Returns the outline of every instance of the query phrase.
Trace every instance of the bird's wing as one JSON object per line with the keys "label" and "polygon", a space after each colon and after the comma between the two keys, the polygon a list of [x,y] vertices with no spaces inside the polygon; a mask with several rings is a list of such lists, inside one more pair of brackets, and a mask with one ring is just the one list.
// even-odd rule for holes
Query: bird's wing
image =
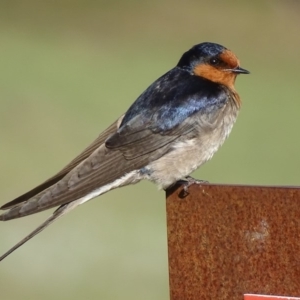
{"label": "bird's wing", "polygon": [[91,155],[91,153],[95,151],[109,136],[116,132],[124,116],[123,115],[116,121],[98,136],[95,141],[91,144],[81,153],[60,171],[56,174],[41,184],[11,201],[5,204],[0,208],[5,210],[10,208],[23,202],[33,197],[44,190],[48,188],[59,181],[68,173],[73,169],[81,162]]}
{"label": "bird's wing", "polygon": [[[152,133],[151,123],[145,124],[141,121],[142,117],[138,114],[134,119],[112,135],[107,141],[107,145],[103,143],[88,157],[81,162],[60,180],[42,192],[23,202],[10,206],[10,210],[0,216],[0,220],[6,220],[20,217],[48,209],[57,206],[62,205],[83,197],[106,185],[111,183],[132,171],[137,170],[160,157],[172,148],[173,142],[187,135],[192,136],[194,125],[189,119],[167,133],[163,132]],[[96,193],[93,197],[97,196]]]}

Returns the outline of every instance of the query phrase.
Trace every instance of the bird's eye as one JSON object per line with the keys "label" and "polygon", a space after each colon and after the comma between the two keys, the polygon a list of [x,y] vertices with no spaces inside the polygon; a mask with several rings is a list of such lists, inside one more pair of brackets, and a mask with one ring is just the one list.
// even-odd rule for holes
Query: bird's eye
{"label": "bird's eye", "polygon": [[211,58],[210,61],[211,66],[212,65],[216,65],[220,63],[220,60],[217,58]]}

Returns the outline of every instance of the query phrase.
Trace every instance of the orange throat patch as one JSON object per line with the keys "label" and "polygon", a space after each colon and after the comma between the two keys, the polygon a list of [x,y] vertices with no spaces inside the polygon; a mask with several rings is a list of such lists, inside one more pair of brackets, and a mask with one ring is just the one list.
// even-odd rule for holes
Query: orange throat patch
{"label": "orange throat patch", "polygon": [[234,89],[234,85],[236,77],[236,74],[233,73],[228,71],[228,72],[221,69],[218,69],[208,64],[198,64],[194,69],[194,75],[199,76],[214,82],[219,83],[226,86],[231,89]]}

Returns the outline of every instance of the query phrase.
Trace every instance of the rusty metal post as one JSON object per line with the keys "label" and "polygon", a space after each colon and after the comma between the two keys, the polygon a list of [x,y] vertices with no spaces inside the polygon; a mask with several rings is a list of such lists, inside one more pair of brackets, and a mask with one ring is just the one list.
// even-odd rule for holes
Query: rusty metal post
{"label": "rusty metal post", "polygon": [[300,297],[300,188],[244,186],[216,185],[202,184],[204,185],[192,185],[189,189],[189,194],[183,197],[182,186],[177,186],[172,190],[167,192],[167,214],[170,288],[171,300],[227,299],[234,300],[244,300],[244,294],[260,294]]}

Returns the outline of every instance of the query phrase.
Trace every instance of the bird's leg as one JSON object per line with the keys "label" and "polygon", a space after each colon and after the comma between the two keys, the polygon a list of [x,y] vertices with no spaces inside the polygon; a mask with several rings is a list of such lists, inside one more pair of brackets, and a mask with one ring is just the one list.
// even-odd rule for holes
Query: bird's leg
{"label": "bird's leg", "polygon": [[187,196],[189,193],[189,191],[188,190],[191,185],[195,184],[199,184],[208,183],[208,181],[204,180],[199,180],[194,178],[190,176],[187,176],[183,179],[178,181],[179,184],[180,182],[183,186],[183,197]]}

